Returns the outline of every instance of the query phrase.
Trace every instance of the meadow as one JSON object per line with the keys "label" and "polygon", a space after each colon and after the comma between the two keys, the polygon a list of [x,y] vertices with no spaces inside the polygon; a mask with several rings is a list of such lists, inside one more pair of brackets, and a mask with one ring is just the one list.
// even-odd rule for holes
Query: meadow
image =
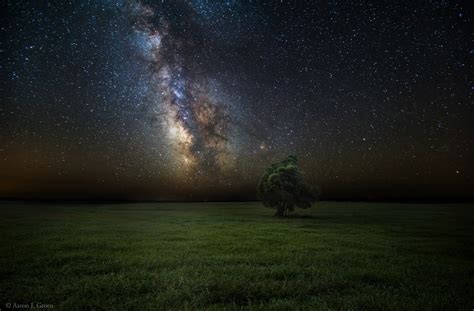
{"label": "meadow", "polygon": [[122,204],[77,204],[2,202],[0,206],[0,310],[12,309],[13,305],[58,310],[349,310],[472,310],[474,306],[474,204],[419,204],[322,202],[310,210],[300,210],[289,218],[275,218],[272,211],[256,203],[144,203]]}

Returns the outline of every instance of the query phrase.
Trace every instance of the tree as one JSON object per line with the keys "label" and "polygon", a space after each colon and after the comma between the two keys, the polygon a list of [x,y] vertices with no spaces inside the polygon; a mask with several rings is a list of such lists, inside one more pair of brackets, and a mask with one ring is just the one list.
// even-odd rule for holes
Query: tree
{"label": "tree", "polygon": [[275,215],[280,217],[287,216],[289,212],[294,210],[295,207],[308,208],[312,206],[318,199],[319,193],[315,188],[304,182],[297,166],[297,157],[290,155],[283,161],[273,164],[265,171],[258,184],[257,193],[264,206],[276,209]]}

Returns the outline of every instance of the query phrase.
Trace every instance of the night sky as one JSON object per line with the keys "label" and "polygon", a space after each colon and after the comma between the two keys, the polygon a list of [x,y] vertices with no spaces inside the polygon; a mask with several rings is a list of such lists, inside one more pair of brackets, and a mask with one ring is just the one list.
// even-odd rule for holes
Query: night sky
{"label": "night sky", "polygon": [[0,197],[31,198],[77,198],[187,200],[243,200],[255,198],[256,184],[265,167],[291,154],[296,155],[306,180],[320,187],[326,199],[472,198],[474,188],[473,147],[473,71],[472,11],[463,4],[445,1],[270,1],[266,3],[258,1],[22,1],[2,1],[0,140]]}

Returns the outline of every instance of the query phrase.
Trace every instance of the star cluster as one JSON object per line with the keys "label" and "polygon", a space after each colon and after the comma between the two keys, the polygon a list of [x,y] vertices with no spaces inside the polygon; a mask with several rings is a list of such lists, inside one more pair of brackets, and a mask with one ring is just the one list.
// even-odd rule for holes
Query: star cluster
{"label": "star cluster", "polygon": [[326,198],[464,198],[472,196],[473,178],[473,80],[472,13],[460,4],[444,2],[382,1],[305,1],[296,3],[192,0],[186,1],[7,1],[2,5],[1,82],[2,103],[0,107],[0,195],[6,197],[82,197],[150,199],[254,199],[258,177],[267,165],[290,154],[297,155],[306,178],[321,187]]}

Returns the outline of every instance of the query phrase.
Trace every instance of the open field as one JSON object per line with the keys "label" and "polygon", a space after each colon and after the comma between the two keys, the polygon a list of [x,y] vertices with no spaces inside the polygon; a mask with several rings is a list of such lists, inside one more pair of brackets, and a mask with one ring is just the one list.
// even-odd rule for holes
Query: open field
{"label": "open field", "polygon": [[323,202],[309,211],[297,211],[298,215],[287,219],[274,218],[271,211],[255,203],[93,204],[38,204],[0,203],[0,309],[5,310],[5,304],[50,304],[57,310],[93,309],[98,310],[130,309],[143,310],[182,309],[267,309],[404,310],[436,309],[455,310],[473,310],[474,303],[474,204],[400,204]]}

